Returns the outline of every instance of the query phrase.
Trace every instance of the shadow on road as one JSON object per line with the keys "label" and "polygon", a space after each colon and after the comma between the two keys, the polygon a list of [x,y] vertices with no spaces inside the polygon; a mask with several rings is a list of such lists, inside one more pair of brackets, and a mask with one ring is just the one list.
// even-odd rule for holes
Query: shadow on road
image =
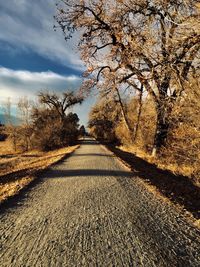
{"label": "shadow on road", "polygon": [[98,153],[87,153],[83,154],[75,154],[72,156],[77,157],[81,156],[85,156],[89,157],[87,156],[96,157],[100,156],[103,157],[115,157],[115,156],[111,154],[107,154],[101,153],[102,154]]}
{"label": "shadow on road", "polygon": [[200,219],[200,188],[192,183],[192,181],[187,177],[179,175],[175,175],[169,171],[160,169],[155,165],[147,162],[131,153],[123,151],[115,147],[109,147],[114,153],[126,162],[131,165],[132,171],[133,173],[149,183],[153,185],[165,196],[169,198],[172,202],[177,203],[184,207],[187,210],[193,214],[195,218]]}
{"label": "shadow on road", "polygon": [[101,176],[106,177],[110,176],[117,177],[131,177],[134,175],[130,172],[114,170],[98,169],[80,169],[70,170],[66,169],[62,170],[58,169],[52,169],[45,173],[45,177],[50,178],[59,178],[78,177],[82,177],[95,176],[93,177]]}
{"label": "shadow on road", "polygon": [[[13,208],[22,206],[26,200],[28,196],[29,192],[31,192],[37,186],[43,183],[44,181],[41,177],[37,177],[36,179],[30,182],[27,186],[23,188],[16,194],[12,196],[11,196],[0,204],[0,214],[4,214],[3,213],[8,211],[8,209],[13,209]],[[41,176],[43,172],[40,172]],[[39,173],[38,174],[39,176]]]}
{"label": "shadow on road", "polygon": [[90,138],[86,138],[82,140],[79,140],[79,143],[82,145],[96,145],[100,143],[94,139]]}
{"label": "shadow on road", "polygon": [[131,177],[134,175],[130,172],[113,170],[85,169],[80,169],[70,170],[66,169],[62,170],[56,169],[51,168],[51,169],[38,172],[38,177],[34,180],[26,187],[22,189],[19,193],[11,197],[0,204],[0,214],[1,214],[7,211],[7,209],[12,208],[23,205],[30,192],[37,186],[42,183],[46,181],[45,180],[44,178],[51,179],[58,178],[62,179],[66,179],[72,177],[83,177],[88,178],[89,176],[98,177],[100,176],[105,177],[111,176],[120,178]]}

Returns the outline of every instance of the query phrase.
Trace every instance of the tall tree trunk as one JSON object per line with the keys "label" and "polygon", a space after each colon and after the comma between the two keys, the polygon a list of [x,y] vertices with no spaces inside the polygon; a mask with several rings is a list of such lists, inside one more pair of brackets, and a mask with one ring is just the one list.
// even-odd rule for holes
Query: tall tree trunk
{"label": "tall tree trunk", "polygon": [[172,109],[170,101],[171,101],[168,95],[168,91],[170,83],[171,76],[167,70],[166,72],[163,79],[159,89],[159,99],[156,105],[157,118],[156,125],[156,130],[154,139],[154,143],[152,153],[154,157],[158,151],[159,152],[162,146],[165,145],[169,127],[169,117]]}
{"label": "tall tree trunk", "polygon": [[118,98],[121,109],[123,120],[124,118],[125,125],[127,129],[131,136],[131,134],[132,130],[130,124],[126,115],[126,112],[123,104],[121,98],[119,91],[117,87],[115,87],[115,89],[117,93]]}
{"label": "tall tree trunk", "polygon": [[161,147],[165,145],[167,136],[168,135],[169,125],[169,114],[167,108],[167,107],[163,102],[160,106],[158,103],[157,108],[157,116],[156,129],[154,139],[154,143],[152,153],[153,156],[157,155],[155,154],[160,151]]}
{"label": "tall tree trunk", "polygon": [[142,110],[142,103],[143,89],[143,85],[141,85],[141,91],[139,97],[139,107],[137,115],[137,119],[135,128],[134,132],[133,141],[134,143],[137,137],[139,126],[140,119]]}

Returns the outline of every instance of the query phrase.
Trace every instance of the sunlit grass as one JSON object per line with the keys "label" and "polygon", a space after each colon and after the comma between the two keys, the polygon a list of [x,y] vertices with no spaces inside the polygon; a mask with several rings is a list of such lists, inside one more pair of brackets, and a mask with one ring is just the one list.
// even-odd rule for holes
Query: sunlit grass
{"label": "sunlit grass", "polygon": [[0,143],[0,202],[11,196],[15,194],[25,186],[29,184],[32,180],[36,178],[38,172],[43,170],[62,159],[67,155],[73,152],[79,145],[62,148],[54,150],[49,152],[42,152],[37,150],[33,150],[25,153],[20,153],[13,150],[11,142],[8,140]]}
{"label": "sunlit grass", "polygon": [[[153,157],[150,153],[148,153],[134,145],[131,145],[127,146],[120,146],[119,149],[121,149],[123,151],[132,153],[137,156],[143,159],[152,164],[154,164],[159,168],[163,170],[167,170],[170,171],[176,175],[181,175],[189,177],[191,177],[195,174],[194,173],[196,174],[199,167],[199,166],[183,163],[184,164],[179,164],[173,161],[170,157],[170,155],[169,154],[167,158],[157,158]],[[200,186],[200,181],[199,177],[196,177],[195,184],[199,186]]]}

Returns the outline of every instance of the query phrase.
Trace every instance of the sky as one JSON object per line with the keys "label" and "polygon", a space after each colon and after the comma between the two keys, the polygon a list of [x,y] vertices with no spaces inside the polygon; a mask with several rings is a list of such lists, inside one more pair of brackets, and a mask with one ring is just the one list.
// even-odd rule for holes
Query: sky
{"label": "sky", "polygon": [[[0,105],[2,108],[6,100],[10,97],[12,104],[12,109],[14,114],[16,105],[19,99],[24,96],[28,97],[30,100],[35,99],[38,92],[44,90],[59,92],[65,91],[66,89],[75,90],[80,87],[82,80],[82,74],[84,70],[84,65],[77,50],[78,36],[78,32],[71,41],[66,42],[60,29],[54,31],[53,27],[56,22],[53,17],[56,13],[56,0],[0,0],[0,23],[1,27],[0,34]],[[92,104],[94,103],[94,98],[90,97],[80,107],[76,106],[69,111],[77,112],[80,119],[80,124],[87,125],[88,113]]]}

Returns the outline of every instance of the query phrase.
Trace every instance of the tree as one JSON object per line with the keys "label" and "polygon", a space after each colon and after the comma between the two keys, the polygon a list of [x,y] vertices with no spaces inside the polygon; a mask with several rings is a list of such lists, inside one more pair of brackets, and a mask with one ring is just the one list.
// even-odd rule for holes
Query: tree
{"label": "tree", "polygon": [[81,136],[85,136],[86,135],[86,131],[84,125],[82,125],[79,130],[80,137]]}
{"label": "tree", "polygon": [[19,136],[20,138],[19,142],[21,143],[21,148],[26,151],[28,151],[31,147],[31,137],[32,133],[31,120],[31,116],[32,104],[30,100],[29,101],[27,97],[24,97],[20,99],[18,103],[18,108],[20,113],[21,123],[20,127],[20,131],[18,130],[20,134]]}
{"label": "tree", "polygon": [[11,99],[9,96],[6,101],[3,109],[4,113],[5,123],[5,129],[6,135],[7,133],[9,137],[12,141],[13,146],[15,151],[17,150],[17,144],[18,134],[16,130],[16,128],[13,124],[12,120],[11,111],[12,106]]}
{"label": "tree", "polygon": [[5,141],[7,137],[6,133],[5,132],[5,127],[0,121],[0,141]]}
{"label": "tree", "polygon": [[70,112],[66,117],[65,120],[64,134],[64,138],[67,142],[68,144],[72,144],[78,139],[79,133],[79,118],[77,114],[75,113]]}
{"label": "tree", "polygon": [[167,141],[168,146],[162,151],[162,155],[165,160],[169,163],[170,161],[178,165],[180,169],[184,169],[188,168],[189,173],[188,171],[187,175],[192,175],[195,180],[199,183],[200,181],[199,170],[200,172],[200,157],[199,153],[200,149],[200,122],[199,118],[200,110],[200,97],[199,84],[196,80],[192,80],[191,85],[193,90],[187,88],[181,101],[177,104],[172,113],[171,118],[172,122],[170,126],[170,132],[168,136]]}
{"label": "tree", "polygon": [[19,99],[18,104],[18,108],[20,113],[20,117],[23,124],[28,125],[30,124],[31,117],[30,114],[31,116],[32,103],[27,97],[23,97]]}
{"label": "tree", "polygon": [[46,108],[39,106],[35,107],[34,107],[32,111],[33,131],[32,141],[34,146],[40,149],[45,151],[47,150],[51,150],[63,146],[63,141],[61,137],[62,128],[61,126],[60,119],[58,115],[55,111],[55,109]]}
{"label": "tree", "polygon": [[141,91],[141,85],[152,98],[156,107],[157,117],[157,123],[154,144],[154,153],[164,145],[168,133],[170,122],[170,116],[176,103],[181,98],[185,88],[189,86],[191,76],[195,74],[198,70],[200,43],[200,22],[199,15],[200,11],[198,1],[192,0],[181,1],[167,0],[144,0],[140,1],[134,0],[125,0],[127,1],[115,0],[109,2],[105,0],[98,1],[94,0],[90,1],[61,0],[56,19],[68,39],[72,37],[74,31],[80,30],[81,36],[79,47],[81,51],[82,58],[88,65],[87,75],[90,79],[92,74],[96,77],[96,81],[90,83],[91,86],[103,81],[102,79],[114,77],[116,83],[119,87],[125,84],[131,85],[134,90]]}
{"label": "tree", "polygon": [[5,123],[10,126],[12,125],[11,110],[11,101],[10,97],[8,97],[6,102],[5,103],[4,107],[3,108],[4,113]]}
{"label": "tree", "polygon": [[49,108],[38,106],[33,108],[32,113],[32,124],[33,130],[32,141],[34,146],[40,149],[45,150],[50,150],[72,144],[75,142],[78,137],[78,133],[79,133],[78,129],[79,125],[78,124],[79,119],[76,113],[69,113],[61,122],[60,117],[54,108]]}
{"label": "tree", "polygon": [[74,92],[65,92],[60,96],[57,94],[55,93],[41,92],[39,94],[39,102],[46,105],[51,109],[53,108],[60,118],[61,121],[65,121],[64,120],[66,116],[66,110],[74,105],[78,103],[82,103],[84,97],[76,95],[75,94]]}
{"label": "tree", "polygon": [[89,121],[88,126],[90,130],[90,134],[94,136],[96,138],[105,140],[110,142],[114,142],[118,140],[117,139],[115,133],[115,128],[116,126],[119,122],[121,118],[119,110],[120,108],[119,103],[112,99],[108,99],[104,98],[95,104],[91,111],[89,115]]}
{"label": "tree", "polygon": [[44,150],[49,150],[65,146],[74,143],[78,136],[79,119],[76,113],[71,113],[67,114],[67,109],[78,103],[82,103],[83,97],[74,93],[76,92],[65,92],[59,95],[60,94],[45,92],[40,92],[38,96],[39,103],[39,107],[35,106],[32,111],[33,129],[33,140],[36,146]]}

